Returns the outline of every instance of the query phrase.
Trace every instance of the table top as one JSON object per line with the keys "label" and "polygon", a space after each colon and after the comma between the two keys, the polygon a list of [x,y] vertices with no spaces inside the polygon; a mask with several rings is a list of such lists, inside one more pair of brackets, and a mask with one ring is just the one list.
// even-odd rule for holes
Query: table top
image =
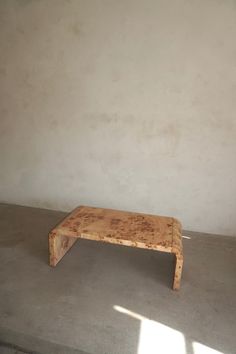
{"label": "table top", "polygon": [[172,253],[174,244],[181,242],[181,224],[177,219],[170,217],[145,214],[123,211],[84,206],[80,206],[65,218],[55,229],[59,233],[62,235],[101,241],[129,246],[159,250]]}

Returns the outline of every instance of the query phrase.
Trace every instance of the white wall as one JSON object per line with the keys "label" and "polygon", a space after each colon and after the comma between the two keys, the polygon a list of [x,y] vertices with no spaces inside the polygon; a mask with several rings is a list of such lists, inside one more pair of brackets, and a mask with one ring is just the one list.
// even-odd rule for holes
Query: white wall
{"label": "white wall", "polygon": [[176,216],[182,220],[185,229],[231,235],[236,235],[236,12],[236,1],[209,0],[171,1],[161,0],[86,0],[63,1],[59,0],[0,0],[0,11],[0,201],[56,209],[69,210],[77,205],[84,204]]}

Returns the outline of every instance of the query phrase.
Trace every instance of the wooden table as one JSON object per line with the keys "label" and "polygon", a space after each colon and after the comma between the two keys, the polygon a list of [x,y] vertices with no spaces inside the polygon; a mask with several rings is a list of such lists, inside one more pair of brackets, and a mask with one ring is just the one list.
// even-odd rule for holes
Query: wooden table
{"label": "wooden table", "polygon": [[78,238],[82,238],[99,241],[160,251],[172,253],[176,256],[174,281],[173,282],[173,289],[179,289],[180,285],[183,263],[183,254],[181,230],[181,223],[175,218],[121,211],[83,206],[77,208],[49,233],[49,243],[50,265],[55,266],[68,251]]}

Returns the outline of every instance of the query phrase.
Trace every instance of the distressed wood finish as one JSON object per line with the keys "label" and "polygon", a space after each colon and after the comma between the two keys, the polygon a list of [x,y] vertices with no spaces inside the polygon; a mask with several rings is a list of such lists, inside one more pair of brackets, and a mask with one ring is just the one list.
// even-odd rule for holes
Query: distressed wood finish
{"label": "distressed wood finish", "polygon": [[118,244],[167,252],[175,254],[176,260],[173,289],[178,290],[180,285],[183,263],[183,255],[181,229],[181,223],[175,218],[121,211],[83,206],[77,208],[70,214],[56,227],[49,233],[50,266],[55,266],[72,246],[78,238],[81,238]]}

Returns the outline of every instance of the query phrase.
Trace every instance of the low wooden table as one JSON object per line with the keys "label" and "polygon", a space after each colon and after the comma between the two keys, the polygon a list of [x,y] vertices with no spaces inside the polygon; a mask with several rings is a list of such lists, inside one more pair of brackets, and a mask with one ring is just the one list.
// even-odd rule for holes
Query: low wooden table
{"label": "low wooden table", "polygon": [[82,238],[99,241],[160,251],[167,252],[175,254],[176,258],[175,272],[173,285],[173,289],[179,289],[180,285],[183,263],[183,254],[181,230],[181,224],[177,219],[170,217],[157,216],[130,212],[83,206],[77,208],[49,233],[50,266],[55,266],[72,246],[78,238]]}

